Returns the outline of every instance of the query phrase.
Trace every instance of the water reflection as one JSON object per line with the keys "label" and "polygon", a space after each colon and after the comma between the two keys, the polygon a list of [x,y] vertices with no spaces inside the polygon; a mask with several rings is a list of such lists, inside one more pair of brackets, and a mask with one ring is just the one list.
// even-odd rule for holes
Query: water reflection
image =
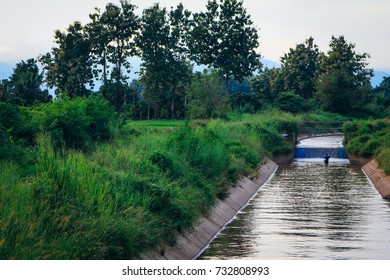
{"label": "water reflection", "polygon": [[390,259],[390,202],[382,199],[375,189],[369,182],[361,170],[349,165],[344,161],[333,161],[326,167],[322,161],[297,161],[290,165],[281,167],[272,179],[264,186],[253,200],[219,236],[209,246],[200,259],[243,259],[247,258],[262,259]]}

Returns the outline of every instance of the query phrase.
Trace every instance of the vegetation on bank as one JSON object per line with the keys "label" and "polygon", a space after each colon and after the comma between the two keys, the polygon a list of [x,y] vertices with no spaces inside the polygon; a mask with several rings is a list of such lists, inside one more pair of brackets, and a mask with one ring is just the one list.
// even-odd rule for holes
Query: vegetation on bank
{"label": "vegetation on bank", "polygon": [[[174,244],[175,234],[189,228],[200,215],[204,215],[217,199],[226,197],[227,188],[241,176],[253,172],[257,166],[266,156],[290,151],[294,147],[282,137],[282,133],[292,133],[296,128],[297,118],[289,114],[276,111],[261,115],[247,115],[233,120],[187,121],[126,122],[121,125],[112,121],[112,110],[105,101],[94,98],[59,101],[13,112],[18,125],[23,125],[18,132],[12,124],[2,123],[3,127],[14,132],[12,139],[4,139],[0,146],[0,206],[0,259],[128,259],[137,258],[141,252],[162,243]],[[79,120],[75,130],[69,130],[68,125],[73,126],[73,118]],[[35,137],[25,137],[24,131],[33,131]],[[37,120],[41,120],[39,130],[34,130]],[[79,137],[74,138],[76,129]],[[95,116],[96,110],[102,113]]]}
{"label": "vegetation on bank", "polygon": [[[283,55],[281,68],[261,69],[257,31],[240,0],[209,0],[205,12],[191,13],[180,4],[169,11],[157,4],[143,11],[142,16],[135,14],[136,6],[124,0],[118,5],[110,4],[90,15],[90,22],[84,26],[78,22],[71,24],[65,32],[56,30],[55,45],[46,55],[18,63],[11,78],[0,82],[0,259],[118,259],[137,258],[142,251],[162,243],[173,244],[176,233],[190,227],[196,218],[206,213],[218,198],[224,199],[227,190],[240,176],[253,172],[264,157],[291,152],[293,148],[291,136],[297,133],[298,122],[318,122],[310,128],[318,131],[319,122],[345,121],[347,117],[386,117],[390,111],[389,79],[385,78],[381,85],[373,90],[369,83],[372,72],[367,63],[368,53],[357,54],[354,44],[347,42],[344,36],[332,37],[327,54],[320,51],[312,37]],[[389,174],[389,124],[383,121],[354,121],[345,125],[347,150],[362,156],[375,156]],[[140,79],[129,83],[130,57],[142,57]],[[193,73],[193,62],[210,68],[202,73]],[[46,86],[57,88],[54,100],[47,90],[41,90],[45,81]],[[96,93],[92,89],[98,79],[102,85]],[[328,112],[316,112],[320,107]]]}
{"label": "vegetation on bank", "polygon": [[377,160],[381,168],[388,174],[390,174],[390,123],[388,119],[383,120],[355,120],[344,124],[344,131],[345,137],[344,142],[345,146],[349,153],[367,158],[375,157]]}

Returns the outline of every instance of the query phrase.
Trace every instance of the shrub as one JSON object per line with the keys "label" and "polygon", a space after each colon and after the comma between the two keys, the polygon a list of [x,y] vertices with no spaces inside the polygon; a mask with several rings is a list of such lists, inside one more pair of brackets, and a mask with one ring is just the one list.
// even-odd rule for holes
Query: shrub
{"label": "shrub", "polygon": [[94,140],[107,140],[111,135],[110,125],[113,115],[113,111],[106,101],[97,96],[93,96],[86,98],[75,98],[71,100],[66,98],[60,99],[48,104],[44,104],[34,107],[32,112],[34,118],[33,122],[36,126],[41,128],[41,132],[48,133],[52,138],[54,146],[58,148],[63,145],[67,147],[79,149],[87,147]]}
{"label": "shrub", "polygon": [[298,95],[293,92],[281,92],[276,98],[274,102],[275,107],[280,110],[296,114],[297,113],[305,112],[309,111],[313,109],[313,105],[311,104],[302,97]]}

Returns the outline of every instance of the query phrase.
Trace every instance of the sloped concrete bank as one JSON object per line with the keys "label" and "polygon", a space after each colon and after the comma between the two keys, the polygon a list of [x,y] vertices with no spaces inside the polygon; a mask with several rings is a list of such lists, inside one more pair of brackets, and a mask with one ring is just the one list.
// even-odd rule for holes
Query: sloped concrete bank
{"label": "sloped concrete bank", "polygon": [[199,219],[192,229],[182,234],[178,234],[176,241],[177,244],[173,247],[163,246],[154,251],[144,253],[140,258],[150,260],[186,260],[193,259],[200,255],[207,246],[214,238],[235,216],[242,208],[246,206],[252,197],[257,193],[260,188],[274,173],[279,166],[269,158],[258,170],[253,176],[247,177],[243,177],[235,186],[229,189],[229,196],[223,200],[218,200],[215,206],[211,209],[210,213],[207,217],[203,217]]}
{"label": "sloped concrete bank", "polygon": [[384,172],[379,166],[376,160],[374,159],[369,162],[363,166],[363,171],[373,184],[384,199],[390,199],[390,176],[384,173]]}

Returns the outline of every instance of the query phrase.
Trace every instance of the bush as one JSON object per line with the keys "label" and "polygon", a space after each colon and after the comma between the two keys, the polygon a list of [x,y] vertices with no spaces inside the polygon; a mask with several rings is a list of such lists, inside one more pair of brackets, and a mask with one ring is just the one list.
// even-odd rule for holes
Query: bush
{"label": "bush", "polygon": [[0,145],[7,142],[14,143],[16,142],[30,144],[35,140],[36,129],[28,123],[32,117],[27,109],[13,104],[0,102]]}
{"label": "bush", "polygon": [[97,96],[92,96],[87,98],[75,98],[71,100],[66,98],[54,101],[53,103],[39,105],[33,108],[33,122],[36,126],[41,128],[41,133],[48,133],[52,138],[54,146],[58,148],[62,146],[79,149],[87,147],[92,141],[108,139],[111,135],[111,131],[110,126],[114,112],[107,102]]}
{"label": "bush", "polygon": [[293,92],[281,92],[276,98],[274,102],[275,107],[280,110],[296,114],[297,113],[306,112],[311,110],[315,107],[314,106],[302,97],[298,95]]}
{"label": "bush", "polygon": [[344,140],[344,144],[346,148],[350,153],[368,158],[381,153],[383,149],[390,147],[390,144],[388,139],[390,136],[390,127],[389,123],[382,120],[372,121],[354,121],[345,123],[343,127],[345,137]]}

